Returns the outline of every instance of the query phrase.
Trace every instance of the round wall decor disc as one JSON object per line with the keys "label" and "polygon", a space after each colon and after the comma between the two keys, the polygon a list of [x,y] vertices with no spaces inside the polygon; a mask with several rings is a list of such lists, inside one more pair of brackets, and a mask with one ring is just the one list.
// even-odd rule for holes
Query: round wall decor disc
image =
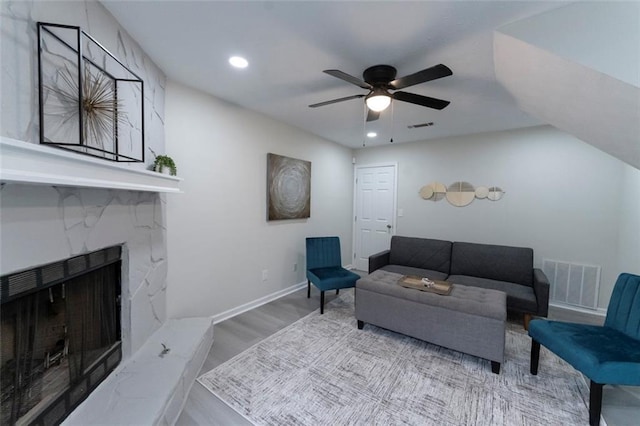
{"label": "round wall decor disc", "polygon": [[500,200],[503,196],[504,192],[501,188],[497,187],[491,187],[490,186],[489,191],[487,198],[492,201],[496,201]]}
{"label": "round wall decor disc", "polygon": [[487,197],[489,193],[489,189],[485,186],[478,186],[475,191],[475,197],[479,199],[483,199]]}
{"label": "round wall decor disc", "polygon": [[449,202],[454,206],[461,207],[465,206],[469,204],[474,200],[475,196],[475,188],[470,183],[466,182],[455,182],[447,188],[446,197]]}
{"label": "round wall decor disc", "polygon": [[434,192],[433,188],[429,185],[425,185],[420,189],[419,193],[421,197],[422,198],[426,200],[427,200],[433,197],[434,193]]}
{"label": "round wall decor disc", "polygon": [[443,184],[439,182],[435,181],[436,182],[433,182],[428,185],[433,191],[433,195],[431,199],[434,201],[438,201],[444,198],[447,191],[446,186]]}

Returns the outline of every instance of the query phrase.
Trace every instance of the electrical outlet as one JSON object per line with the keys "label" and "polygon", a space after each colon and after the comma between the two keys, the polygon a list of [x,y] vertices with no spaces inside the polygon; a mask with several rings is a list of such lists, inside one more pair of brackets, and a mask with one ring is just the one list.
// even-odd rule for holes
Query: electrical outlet
{"label": "electrical outlet", "polygon": [[262,281],[267,281],[268,279],[268,271],[269,270],[265,269],[263,270],[262,271]]}
{"label": "electrical outlet", "polygon": [[298,267],[297,263],[294,263],[293,268],[293,272],[297,272],[297,267]]}

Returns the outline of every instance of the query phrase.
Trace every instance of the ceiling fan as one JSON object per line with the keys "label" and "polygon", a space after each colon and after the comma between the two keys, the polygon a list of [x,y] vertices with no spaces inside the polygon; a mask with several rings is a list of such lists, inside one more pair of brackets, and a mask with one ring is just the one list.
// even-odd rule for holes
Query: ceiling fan
{"label": "ceiling fan", "polygon": [[[392,99],[440,110],[446,107],[451,102],[421,95],[396,90],[452,75],[452,71],[446,65],[440,64],[400,78],[396,79],[397,69],[388,65],[378,65],[367,68],[363,73],[363,80],[338,70],[324,70],[325,73],[370,91],[368,94],[359,94],[309,105],[309,107],[314,108],[358,98],[364,98],[368,109],[367,121],[373,121],[378,119],[380,113],[390,105]],[[390,90],[397,91],[390,94]]]}

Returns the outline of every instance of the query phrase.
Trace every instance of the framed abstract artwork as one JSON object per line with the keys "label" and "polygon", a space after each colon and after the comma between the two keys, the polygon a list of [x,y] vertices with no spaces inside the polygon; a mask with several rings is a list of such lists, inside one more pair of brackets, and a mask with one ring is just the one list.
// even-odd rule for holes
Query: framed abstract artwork
{"label": "framed abstract artwork", "polygon": [[267,216],[268,220],[301,219],[310,217],[311,177],[311,162],[270,153],[267,153]]}

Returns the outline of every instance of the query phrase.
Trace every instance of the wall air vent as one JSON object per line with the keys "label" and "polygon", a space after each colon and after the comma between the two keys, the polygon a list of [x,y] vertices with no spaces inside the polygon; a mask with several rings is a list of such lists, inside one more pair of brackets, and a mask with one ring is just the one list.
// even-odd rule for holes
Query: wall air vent
{"label": "wall air vent", "polygon": [[590,265],[547,259],[543,259],[543,264],[542,269],[551,284],[551,291],[550,298],[552,302],[571,305],[591,309],[597,309],[598,305],[599,288],[601,267],[596,265]]}
{"label": "wall air vent", "polygon": [[429,127],[434,125],[434,123],[432,122],[426,122],[428,123],[424,123],[412,125],[408,125],[407,128],[411,129],[416,128]]}

